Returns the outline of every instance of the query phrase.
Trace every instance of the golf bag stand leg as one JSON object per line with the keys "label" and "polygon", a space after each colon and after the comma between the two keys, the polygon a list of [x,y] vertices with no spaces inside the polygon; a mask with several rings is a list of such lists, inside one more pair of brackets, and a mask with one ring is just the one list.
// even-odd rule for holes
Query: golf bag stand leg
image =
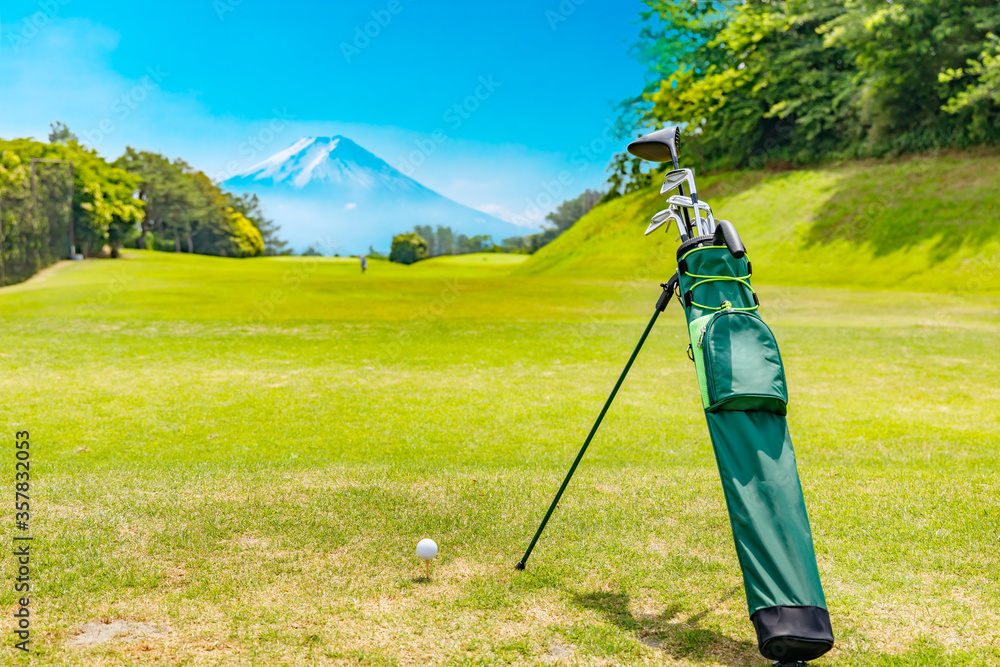
{"label": "golf bag stand leg", "polygon": [[783,363],[773,334],[758,313],[759,301],[750,283],[751,265],[734,226],[721,222],[713,235],[699,236],[682,243],[677,250],[679,291],[687,321],[703,405],[723,488],[746,593],[750,617],[754,625],[761,654],[779,664],[796,664],[822,656],[833,647],[834,637],[819,576],[812,538],[786,418],[788,397]]}
{"label": "golf bag stand leg", "polygon": [[597,418],[582,447],[567,474],[521,560],[515,566],[517,570],[524,570],[528,559],[577,468],[615,397],[658,317],[666,308],[678,284],[677,275],[673,275],[667,283],[661,284],[662,291],[657,301],[654,312],[651,318]]}

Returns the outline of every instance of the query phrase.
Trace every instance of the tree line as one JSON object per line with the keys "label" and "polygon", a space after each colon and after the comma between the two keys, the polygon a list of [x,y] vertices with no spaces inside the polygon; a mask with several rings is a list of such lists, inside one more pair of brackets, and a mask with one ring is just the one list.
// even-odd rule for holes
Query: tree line
{"label": "tree line", "polygon": [[63,124],[53,123],[48,143],[27,139],[0,140],[0,285],[22,280],[52,262],[69,256],[72,250],[84,256],[100,255],[105,249],[115,258],[124,246],[234,257],[287,253],[285,242],[278,238],[276,225],[262,214],[257,196],[228,193],[182,160],[128,147],[120,158],[110,162],[82,144]]}
{"label": "tree line", "polygon": [[[490,235],[474,235],[456,234],[450,227],[444,226],[417,225],[412,232],[395,235],[393,239],[389,259],[399,263],[410,264],[422,259],[445,255],[455,255],[484,252],[491,253],[512,253],[531,254],[549,243],[568,229],[603,198],[604,193],[588,189],[577,197],[562,202],[557,209],[545,216],[549,224],[540,233],[506,238],[500,244],[496,244]],[[369,256],[379,256],[374,251],[370,251]]]}
{"label": "tree line", "polygon": [[[709,0],[700,1],[644,0],[637,54],[651,69],[645,91],[622,104],[625,126],[646,129],[671,124],[683,125],[686,163],[711,168],[759,168],[764,166],[801,165],[832,159],[893,156],[905,153],[1000,144],[1000,5],[994,0]],[[650,179],[644,167],[625,153],[616,155],[609,168],[612,196],[644,186]]]}

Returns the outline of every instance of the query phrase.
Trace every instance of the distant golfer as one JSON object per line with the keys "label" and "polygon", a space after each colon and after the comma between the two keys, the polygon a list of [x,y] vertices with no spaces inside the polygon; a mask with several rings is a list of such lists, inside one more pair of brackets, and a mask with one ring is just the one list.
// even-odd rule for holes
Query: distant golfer
{"label": "distant golfer", "polygon": [[368,264],[366,256],[362,254],[361,256],[360,254],[360,262],[361,270],[363,274],[366,272]]}

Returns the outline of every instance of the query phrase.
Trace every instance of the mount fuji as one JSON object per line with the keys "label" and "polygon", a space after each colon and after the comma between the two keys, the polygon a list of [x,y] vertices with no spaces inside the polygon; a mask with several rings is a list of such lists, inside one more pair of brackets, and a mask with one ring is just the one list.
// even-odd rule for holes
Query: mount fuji
{"label": "mount fuji", "polygon": [[348,138],[340,135],[332,137],[306,137],[223,183],[229,191],[257,193],[267,215],[281,226],[280,234],[297,253],[311,246],[326,254],[357,254],[367,252],[370,246],[381,252],[388,252],[393,235],[413,230],[415,225],[448,226],[457,234],[491,236],[496,243],[507,237],[524,235],[538,230],[506,222],[448,199],[407,176]]}

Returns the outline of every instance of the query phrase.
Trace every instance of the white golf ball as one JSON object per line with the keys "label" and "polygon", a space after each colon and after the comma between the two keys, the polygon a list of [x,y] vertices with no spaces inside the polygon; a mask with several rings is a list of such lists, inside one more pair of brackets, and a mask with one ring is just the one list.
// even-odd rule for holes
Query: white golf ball
{"label": "white golf ball", "polygon": [[433,559],[438,554],[438,548],[436,543],[432,539],[426,538],[419,541],[416,547],[416,552],[417,556],[426,561]]}

